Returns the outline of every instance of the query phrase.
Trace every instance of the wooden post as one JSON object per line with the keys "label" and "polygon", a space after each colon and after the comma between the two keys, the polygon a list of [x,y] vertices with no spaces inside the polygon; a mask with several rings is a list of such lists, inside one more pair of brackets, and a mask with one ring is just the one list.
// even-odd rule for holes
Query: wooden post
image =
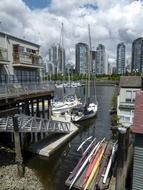
{"label": "wooden post", "polygon": [[31,99],[31,115],[34,116],[34,110],[33,103],[33,99]]}
{"label": "wooden post", "polygon": [[48,119],[52,119],[51,118],[52,111],[51,100],[48,99]]}
{"label": "wooden post", "polygon": [[40,116],[39,103],[39,99],[37,97],[37,105],[36,116],[39,117],[40,117]]}
{"label": "wooden post", "polygon": [[29,105],[29,101],[27,99],[25,102],[25,111],[26,115],[30,116],[28,115],[30,115]]}
{"label": "wooden post", "polygon": [[16,115],[13,117],[14,134],[15,150],[16,154],[16,158],[15,160],[17,164],[17,173],[19,177],[23,177],[24,175],[24,171],[23,160],[21,151],[20,140],[19,132],[18,123],[18,119]]}
{"label": "wooden post", "polygon": [[44,96],[42,99],[42,118],[45,118],[45,107]]}
{"label": "wooden post", "polygon": [[116,189],[114,190],[125,190],[126,176],[126,161],[125,163],[126,159],[126,128],[120,127],[119,128],[119,135],[118,144],[117,159],[117,166],[116,181]]}

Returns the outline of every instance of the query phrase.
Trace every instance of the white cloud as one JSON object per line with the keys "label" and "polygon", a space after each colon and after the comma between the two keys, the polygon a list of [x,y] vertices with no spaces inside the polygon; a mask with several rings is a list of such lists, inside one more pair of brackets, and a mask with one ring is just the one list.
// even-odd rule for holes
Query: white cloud
{"label": "white cloud", "polygon": [[[132,41],[136,38],[143,35],[143,27],[142,23],[143,17],[143,1],[123,0],[79,0],[81,1],[73,0],[52,0],[50,7],[42,9],[38,9],[32,10],[21,0],[0,0],[0,21],[2,22],[0,25],[0,31],[7,32],[20,37],[24,37],[28,40],[35,42],[40,43],[43,56],[47,55],[49,46],[54,43],[59,43],[60,39],[61,23],[62,21],[64,24],[64,45],[67,50],[67,59],[74,62],[75,44],[80,41],[88,43],[88,23],[91,27],[92,47],[96,47],[98,43],[103,43],[105,46],[109,55],[109,57],[114,58],[116,57],[116,47],[118,42],[124,41],[127,45],[127,52],[129,56],[130,54]],[[94,8],[96,4],[98,9],[89,8],[92,3]]]}

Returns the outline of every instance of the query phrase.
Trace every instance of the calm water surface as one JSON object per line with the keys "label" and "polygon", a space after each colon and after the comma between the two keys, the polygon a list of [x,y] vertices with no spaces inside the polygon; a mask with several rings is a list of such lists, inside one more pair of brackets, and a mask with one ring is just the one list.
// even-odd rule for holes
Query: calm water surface
{"label": "calm water surface", "polygon": [[[81,142],[86,138],[90,136],[96,137],[98,141],[99,140],[104,137],[105,137],[110,140],[111,134],[110,127],[111,123],[110,120],[111,120],[109,112],[111,106],[111,102],[115,87],[111,86],[97,86],[96,89],[96,95],[98,102],[98,110],[97,117],[88,121],[84,122],[81,123],[81,126],[78,134],[67,144],[63,147],[50,158],[49,160],[47,159],[40,158],[39,156],[32,158],[28,161],[28,166],[33,169],[36,173],[38,177],[39,177],[45,188],[45,190],[64,190],[68,189],[65,185],[65,181],[69,175],[69,172],[71,172],[81,156],[81,152],[76,151]],[[73,93],[76,93],[78,97],[81,97],[83,101],[85,96],[84,94],[85,92],[84,87],[80,87],[76,90],[72,89]],[[57,97],[61,97],[62,99],[62,93],[63,93],[61,89],[58,89],[56,93]],[[95,90],[92,86],[91,91],[91,98],[94,99]],[[68,93],[68,91],[65,92]]]}

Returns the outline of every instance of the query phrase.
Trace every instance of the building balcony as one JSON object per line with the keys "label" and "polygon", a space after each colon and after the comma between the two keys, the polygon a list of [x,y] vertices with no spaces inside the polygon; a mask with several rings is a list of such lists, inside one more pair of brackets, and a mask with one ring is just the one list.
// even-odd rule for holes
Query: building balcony
{"label": "building balcony", "polygon": [[135,106],[133,102],[128,103],[130,102],[119,102],[119,109],[133,110]]}
{"label": "building balcony", "polygon": [[9,60],[8,62],[8,50],[5,48],[0,47],[0,64],[8,64]]}
{"label": "building balcony", "polygon": [[13,66],[16,67],[26,67],[37,68],[41,68],[42,66],[42,60],[41,56],[38,55],[33,53],[23,53],[25,52],[21,53],[15,53],[14,51],[13,56]]}

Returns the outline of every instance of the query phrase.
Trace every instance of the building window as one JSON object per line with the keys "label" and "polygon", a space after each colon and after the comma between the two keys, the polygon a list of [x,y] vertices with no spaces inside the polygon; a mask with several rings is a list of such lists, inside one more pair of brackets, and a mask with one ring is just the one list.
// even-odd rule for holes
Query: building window
{"label": "building window", "polygon": [[126,102],[131,102],[132,95],[132,91],[126,91]]}

